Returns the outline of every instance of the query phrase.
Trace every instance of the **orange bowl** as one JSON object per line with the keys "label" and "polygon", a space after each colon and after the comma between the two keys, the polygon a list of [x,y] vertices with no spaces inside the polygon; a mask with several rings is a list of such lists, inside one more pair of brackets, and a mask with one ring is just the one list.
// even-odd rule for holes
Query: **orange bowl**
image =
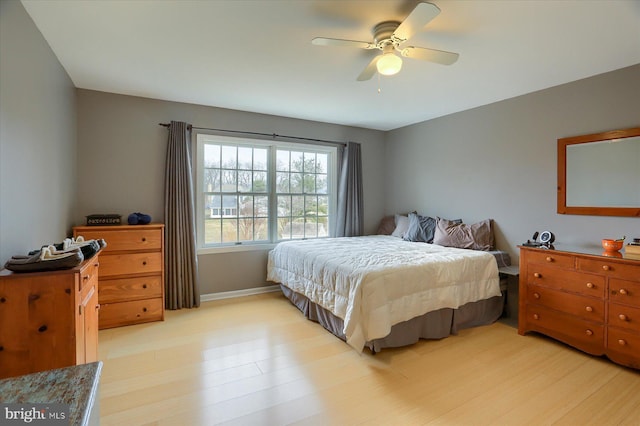
{"label": "orange bowl", "polygon": [[605,251],[613,252],[618,251],[623,247],[623,240],[603,239],[602,240],[602,247],[603,247]]}

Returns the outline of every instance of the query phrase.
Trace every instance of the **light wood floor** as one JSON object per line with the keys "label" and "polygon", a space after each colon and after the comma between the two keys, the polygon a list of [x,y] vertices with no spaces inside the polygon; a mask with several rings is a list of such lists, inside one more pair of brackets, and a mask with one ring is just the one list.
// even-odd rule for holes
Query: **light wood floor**
{"label": "light wood floor", "polygon": [[313,322],[309,321],[279,293],[204,303],[199,309],[168,311],[164,322],[100,331],[100,357],[104,364],[100,388],[101,425],[209,425],[221,423],[243,425],[351,425],[355,424],[388,425],[640,425],[640,373],[616,365],[606,360],[592,357],[540,336],[519,336],[514,328],[501,323],[469,330],[439,341],[422,341],[410,347],[383,351],[373,357],[368,351],[360,354]]}

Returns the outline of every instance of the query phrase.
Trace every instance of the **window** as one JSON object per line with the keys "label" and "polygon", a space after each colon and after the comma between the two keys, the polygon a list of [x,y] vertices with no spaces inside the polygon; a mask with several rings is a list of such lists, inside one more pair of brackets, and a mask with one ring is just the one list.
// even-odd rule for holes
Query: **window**
{"label": "window", "polygon": [[326,237],[330,235],[335,202],[335,165],[336,149],[332,147],[225,137],[198,133],[197,138],[197,202],[198,242],[199,248],[226,246],[230,245],[272,243],[283,240]]}

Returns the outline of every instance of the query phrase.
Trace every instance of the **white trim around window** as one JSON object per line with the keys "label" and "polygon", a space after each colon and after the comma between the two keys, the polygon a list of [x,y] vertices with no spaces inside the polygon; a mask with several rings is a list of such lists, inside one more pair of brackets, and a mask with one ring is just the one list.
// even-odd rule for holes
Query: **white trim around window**
{"label": "white trim around window", "polygon": [[259,250],[269,250],[278,242],[291,239],[319,238],[329,236],[335,224],[337,196],[337,148],[332,146],[295,143],[223,136],[201,132],[195,132],[196,148],[195,156],[197,244],[199,254]]}

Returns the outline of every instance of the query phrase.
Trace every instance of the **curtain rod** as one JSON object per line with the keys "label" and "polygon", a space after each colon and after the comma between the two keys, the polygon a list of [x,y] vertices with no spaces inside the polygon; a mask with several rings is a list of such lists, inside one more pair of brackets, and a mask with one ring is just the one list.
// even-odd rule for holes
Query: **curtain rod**
{"label": "curtain rod", "polygon": [[[282,138],[291,139],[310,142],[318,142],[346,147],[348,145],[344,142],[340,142],[336,141],[317,139],[294,136],[280,135],[275,133],[270,134],[257,132],[245,131],[211,128],[203,127],[199,127],[188,125],[189,130],[190,129],[207,130],[214,131],[238,134],[252,135],[257,136],[264,136],[274,138]],[[168,123],[157,123],[161,126],[169,128],[170,124]]]}

